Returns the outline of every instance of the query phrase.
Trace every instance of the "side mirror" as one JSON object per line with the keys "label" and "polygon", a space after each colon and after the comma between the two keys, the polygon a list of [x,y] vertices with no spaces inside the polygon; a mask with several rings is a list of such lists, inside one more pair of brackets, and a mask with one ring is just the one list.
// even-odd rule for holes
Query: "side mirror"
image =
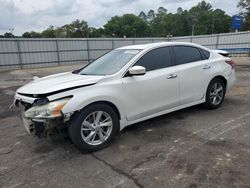
{"label": "side mirror", "polygon": [[146,68],[142,66],[135,66],[131,67],[128,71],[128,75],[133,76],[144,75],[146,72]]}

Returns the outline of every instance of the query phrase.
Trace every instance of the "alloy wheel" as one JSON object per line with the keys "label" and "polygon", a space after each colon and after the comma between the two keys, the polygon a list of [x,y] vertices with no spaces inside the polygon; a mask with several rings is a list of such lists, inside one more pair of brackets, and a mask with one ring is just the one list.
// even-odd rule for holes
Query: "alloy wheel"
{"label": "alloy wheel", "polygon": [[109,137],[111,134],[113,126],[113,122],[111,116],[107,113],[103,111],[95,111],[88,115],[84,120],[81,126],[81,136],[82,138],[87,144],[92,145],[99,145],[106,141]]}
{"label": "alloy wheel", "polygon": [[221,100],[222,101],[224,93],[224,90],[222,84],[218,82],[215,82],[210,91],[210,100],[213,105],[217,105],[220,104]]}

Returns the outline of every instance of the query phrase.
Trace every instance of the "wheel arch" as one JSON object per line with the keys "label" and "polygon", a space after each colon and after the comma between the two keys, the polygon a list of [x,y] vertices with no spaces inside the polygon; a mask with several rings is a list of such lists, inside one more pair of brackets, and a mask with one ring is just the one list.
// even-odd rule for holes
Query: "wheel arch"
{"label": "wheel arch", "polygon": [[95,104],[105,104],[111,107],[116,113],[120,121],[121,119],[121,114],[117,106],[113,103],[109,101],[103,100],[99,100],[101,101],[97,101],[89,103],[89,104],[82,108],[83,109]]}
{"label": "wheel arch", "polygon": [[222,80],[225,85],[225,88],[227,88],[227,79],[225,78],[226,77],[220,74],[218,75],[216,75],[212,77],[213,78],[209,80],[211,81],[209,81],[204,89],[204,98],[206,95],[206,93],[210,83],[215,79],[218,78]]}
{"label": "wheel arch", "polygon": [[214,77],[213,77],[209,83],[211,83],[214,79],[218,78],[222,80],[225,85],[225,88],[227,88],[227,79],[222,75],[218,75]]}

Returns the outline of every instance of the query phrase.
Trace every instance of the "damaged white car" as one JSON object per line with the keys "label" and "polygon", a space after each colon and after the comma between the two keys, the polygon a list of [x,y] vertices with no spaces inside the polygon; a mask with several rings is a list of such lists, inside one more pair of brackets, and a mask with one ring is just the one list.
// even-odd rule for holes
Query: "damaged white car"
{"label": "damaged white car", "polygon": [[207,107],[211,109],[217,108],[222,104],[225,94],[233,85],[235,81],[235,75],[234,62],[229,58],[219,54],[199,45],[189,43],[167,42],[128,46],[115,49],[99,58],[82,69],[71,72],[62,73],[35,79],[31,82],[18,89],[15,95],[15,106],[19,107],[21,111],[24,126],[28,132],[41,137],[46,136],[55,130],[67,130],[72,141],[79,150],[86,151],[94,151],[102,148],[107,145],[116,134],[126,126],[151,118],[184,108],[203,103]]}

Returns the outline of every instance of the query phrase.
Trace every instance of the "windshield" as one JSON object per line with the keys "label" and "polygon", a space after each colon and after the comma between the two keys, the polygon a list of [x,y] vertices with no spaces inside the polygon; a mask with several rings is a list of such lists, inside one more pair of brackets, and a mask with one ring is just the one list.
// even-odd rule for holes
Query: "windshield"
{"label": "windshield", "polygon": [[117,72],[129,61],[137,54],[138,54],[140,50],[132,50],[122,49],[119,49],[111,51],[110,52],[102,56],[81,70],[78,74],[85,75],[109,75],[113,74]]}

